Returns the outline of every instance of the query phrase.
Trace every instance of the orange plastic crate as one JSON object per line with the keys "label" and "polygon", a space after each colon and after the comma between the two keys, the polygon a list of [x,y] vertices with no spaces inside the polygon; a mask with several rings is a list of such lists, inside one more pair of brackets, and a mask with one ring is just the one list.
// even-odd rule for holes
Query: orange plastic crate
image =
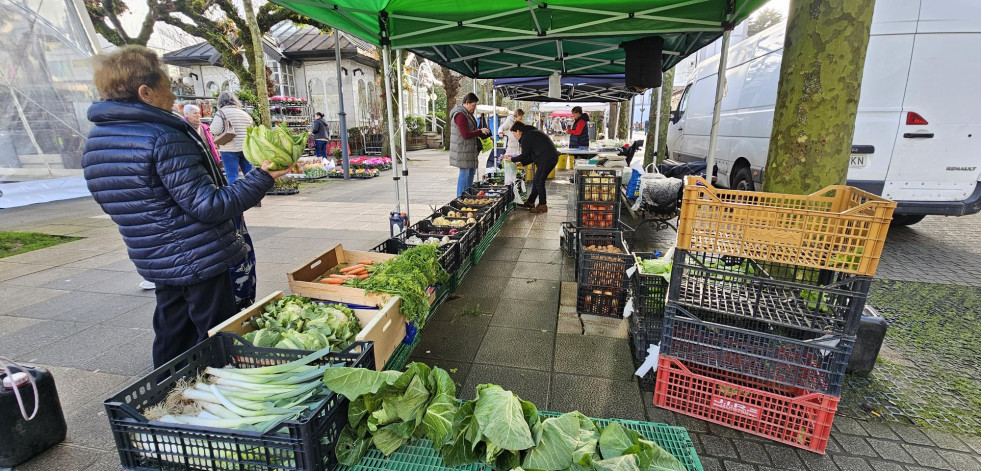
{"label": "orange plastic crate", "polygon": [[839,399],[833,396],[792,389],[714,368],[685,363],[662,354],[659,358],[654,399],[655,406],[687,415],[821,454],[825,453]]}
{"label": "orange plastic crate", "polygon": [[876,195],[848,186],[830,186],[809,195],[797,195],[727,190],[712,187],[701,177],[687,177],[679,225],[678,248],[694,251],[700,251],[871,276],[875,274],[896,203]]}

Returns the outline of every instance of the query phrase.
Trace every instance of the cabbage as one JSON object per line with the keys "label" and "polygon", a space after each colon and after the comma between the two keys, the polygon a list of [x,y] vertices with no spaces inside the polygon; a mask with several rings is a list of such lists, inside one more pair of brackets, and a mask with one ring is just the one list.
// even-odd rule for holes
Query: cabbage
{"label": "cabbage", "polygon": [[255,330],[245,335],[245,340],[257,346],[309,350],[318,350],[329,347],[339,351],[353,343],[361,328],[359,321],[351,309],[343,305],[331,305],[314,302],[306,298],[294,295],[282,298],[265,306],[263,314],[253,318],[250,322]]}
{"label": "cabbage", "polygon": [[262,126],[255,126],[248,128],[243,149],[246,159],[255,166],[261,166],[265,160],[269,160],[273,163],[268,169],[273,170],[283,170],[295,164],[300,157],[307,143],[307,132],[296,135],[283,123],[272,129]]}

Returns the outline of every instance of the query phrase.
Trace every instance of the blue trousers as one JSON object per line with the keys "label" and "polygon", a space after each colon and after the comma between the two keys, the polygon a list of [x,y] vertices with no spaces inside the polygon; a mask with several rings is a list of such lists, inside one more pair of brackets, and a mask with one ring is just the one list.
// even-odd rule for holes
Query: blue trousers
{"label": "blue trousers", "polygon": [[457,192],[458,197],[462,195],[463,191],[470,187],[474,181],[477,169],[471,169],[461,168],[458,179]]}
{"label": "blue trousers", "polygon": [[230,184],[237,180],[239,175],[239,170],[241,169],[243,175],[248,173],[253,169],[253,165],[246,159],[243,152],[220,152],[222,161],[226,174],[229,185]]}
{"label": "blue trousers", "polygon": [[320,157],[327,158],[327,149],[329,141],[325,140],[315,140],[315,156]]}

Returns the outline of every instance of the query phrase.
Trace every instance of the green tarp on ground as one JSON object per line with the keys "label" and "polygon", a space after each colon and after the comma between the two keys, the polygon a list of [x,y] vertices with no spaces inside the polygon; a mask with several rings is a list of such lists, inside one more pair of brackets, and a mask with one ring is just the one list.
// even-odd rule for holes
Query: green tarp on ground
{"label": "green tarp on ground", "polygon": [[624,50],[618,46],[623,42],[647,36],[661,36],[664,40],[663,70],[667,70],[683,58],[721,36],[726,24],[737,24],[768,0],[558,0],[550,1],[528,0],[272,0],[277,3],[326,25],[337,28],[379,46],[387,44],[396,49],[405,49],[471,77],[490,78],[546,76],[554,72],[565,74],[607,74],[624,73]]}

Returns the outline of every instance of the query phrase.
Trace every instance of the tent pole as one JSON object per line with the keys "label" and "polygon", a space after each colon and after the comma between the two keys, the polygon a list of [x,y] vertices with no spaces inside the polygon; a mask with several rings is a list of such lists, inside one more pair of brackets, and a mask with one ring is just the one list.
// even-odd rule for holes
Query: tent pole
{"label": "tent pole", "polygon": [[344,110],[343,90],[341,70],[340,31],[335,28],[335,61],[338,87],[339,109],[338,115],[340,128],[339,132],[341,143],[343,176],[345,180],[350,180],[350,158],[348,146],[348,138],[347,131],[346,114]]}
{"label": "tent pole", "polygon": [[392,164],[393,180],[395,184],[395,193],[396,211],[401,214],[401,208],[398,167],[397,144],[394,126],[395,122],[392,109],[393,105],[391,79],[390,55],[391,51],[390,46],[386,45],[382,47],[382,53],[387,111],[389,141],[391,154]]}
{"label": "tent pole", "polygon": [[709,144],[708,156],[706,162],[706,177],[710,184],[712,184],[714,175],[713,171],[715,164],[715,153],[717,146],[717,138],[720,119],[721,103],[726,85],[725,75],[727,67],[727,60],[731,29],[726,29],[723,35],[722,50],[720,56],[717,81],[717,86],[715,98]]}
{"label": "tent pole", "polygon": [[403,66],[403,52],[397,49],[396,53],[397,75],[398,78],[397,83],[399,106],[399,122],[400,138],[402,153],[402,164],[401,162],[403,185],[405,197],[406,214],[407,220],[409,216],[408,168],[407,165],[407,145],[405,109],[408,104],[406,98],[407,95],[402,82],[404,73]]}

